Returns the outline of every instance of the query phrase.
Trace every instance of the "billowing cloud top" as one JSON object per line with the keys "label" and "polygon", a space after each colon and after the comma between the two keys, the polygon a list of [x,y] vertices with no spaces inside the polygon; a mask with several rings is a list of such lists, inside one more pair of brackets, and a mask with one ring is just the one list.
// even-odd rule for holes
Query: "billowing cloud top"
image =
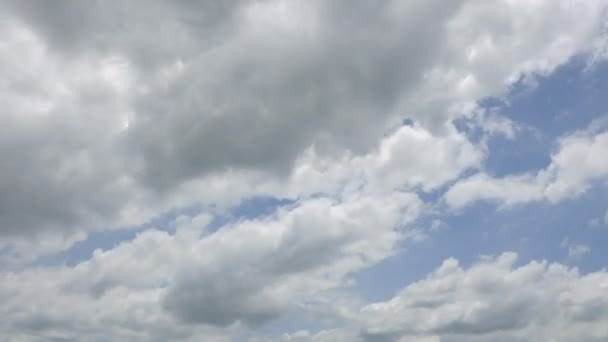
{"label": "billowing cloud top", "polygon": [[[498,250],[465,268],[447,256],[439,268],[416,282],[406,276],[390,297],[361,284],[365,272],[372,272],[375,284],[382,284],[393,273],[416,274],[413,269],[386,270],[387,263],[411,258],[405,250],[455,231],[469,209],[490,199],[501,213],[524,205],[555,205],[583,198],[608,180],[608,133],[604,110],[581,124],[569,121],[559,133],[543,130],[560,119],[559,113],[537,126],[504,109],[570,64],[581,63],[580,73],[603,81],[607,52],[606,24],[608,3],[602,0],[315,1],[284,0],[232,1],[6,1],[0,3],[0,315],[0,330],[7,340],[252,340],[426,340],[437,341],[506,340],[603,340],[608,338],[608,312],[601,293],[608,283],[606,272],[581,273],[566,262],[529,261],[515,266],[515,253]],[[496,143],[523,141],[523,136],[551,137],[544,164],[531,168],[492,167],[494,158],[507,148]],[[593,250],[581,241],[565,240],[570,262],[582,259]],[[471,241],[469,255],[448,255],[473,261],[483,252]],[[588,225],[605,226],[608,213],[601,211]]]}

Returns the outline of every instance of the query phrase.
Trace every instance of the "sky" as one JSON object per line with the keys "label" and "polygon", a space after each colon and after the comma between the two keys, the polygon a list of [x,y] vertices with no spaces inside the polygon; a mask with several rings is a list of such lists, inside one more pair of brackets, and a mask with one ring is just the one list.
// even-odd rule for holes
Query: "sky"
{"label": "sky", "polygon": [[405,0],[369,1],[350,0],[112,1],[35,1],[0,0],[0,341],[432,341],[608,341],[608,79],[608,0]]}

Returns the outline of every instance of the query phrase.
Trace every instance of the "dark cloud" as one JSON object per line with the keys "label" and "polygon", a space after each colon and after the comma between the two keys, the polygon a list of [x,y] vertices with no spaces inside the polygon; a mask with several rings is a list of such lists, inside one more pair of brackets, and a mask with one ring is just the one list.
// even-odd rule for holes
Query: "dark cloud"
{"label": "dark cloud", "polygon": [[233,18],[243,4],[251,1],[230,0],[224,1],[191,1],[187,0],[171,1],[125,1],[119,0],[110,5],[102,1],[94,0],[62,0],[51,3],[43,2],[27,2],[10,0],[4,2],[4,7],[30,26],[56,51],[68,56],[72,54],[115,54],[128,56],[136,66],[148,71],[176,58],[187,58],[221,42],[224,36],[232,32]]}
{"label": "dark cloud", "polygon": [[[312,147],[321,155],[367,152],[379,142],[391,120],[404,114],[394,112],[399,99],[420,81],[424,71],[431,67],[445,36],[445,24],[457,11],[461,2],[412,4],[397,2],[303,2],[237,1],[117,2],[110,5],[96,1],[59,1],[54,3],[9,1],[2,3],[10,20],[3,24],[3,34],[7,40],[2,59],[9,67],[2,74],[9,87],[3,90],[5,105],[1,130],[3,174],[0,183],[0,228],[4,233],[30,236],[36,232],[55,232],[69,237],[77,232],[135,221],[124,216],[150,206],[151,196],[167,195],[186,181],[230,170],[261,170],[286,177],[302,151]],[[128,130],[119,128],[128,119]]]}
{"label": "dark cloud", "polygon": [[[137,115],[128,133],[130,146],[143,158],[144,179],[154,187],[169,187],[202,174],[234,168],[263,169],[285,174],[303,150],[313,145],[321,154],[345,150],[361,153],[374,146],[386,129],[388,120],[395,117],[395,105],[403,94],[420,81],[423,74],[431,65],[444,37],[445,23],[456,11],[458,3],[427,2],[423,5],[406,5],[400,7],[399,2],[355,3],[326,5],[312,2],[295,3],[310,12],[299,26],[275,32],[279,23],[265,25],[264,21],[242,24],[244,28],[216,49],[185,62],[185,68],[173,82],[157,86],[138,100]],[[269,20],[287,20],[278,13]],[[423,19],[432,14],[433,21]]]}

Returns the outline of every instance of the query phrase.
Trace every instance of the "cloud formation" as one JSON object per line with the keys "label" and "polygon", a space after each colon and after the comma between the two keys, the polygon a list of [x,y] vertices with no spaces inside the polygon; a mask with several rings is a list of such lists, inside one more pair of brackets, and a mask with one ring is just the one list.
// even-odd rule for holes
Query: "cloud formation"
{"label": "cloud formation", "polygon": [[431,341],[518,341],[541,340],[570,341],[600,341],[608,337],[608,330],[605,324],[608,314],[606,299],[603,294],[608,286],[608,274],[604,271],[582,275],[578,271],[556,263],[534,261],[520,266],[515,266],[517,254],[505,253],[498,257],[482,259],[468,268],[461,267],[456,259],[445,260],[442,265],[426,278],[408,286],[388,301],[369,305],[362,309],[363,322],[366,326],[364,336],[371,341],[385,337],[389,340],[427,339]]}
{"label": "cloud formation", "polygon": [[[490,136],[518,137],[518,124],[479,105],[487,96],[504,97],[515,84],[529,85],[573,58],[602,59],[605,54],[607,3],[601,0],[401,1],[240,0],[218,1],[78,1],[30,2],[6,0],[0,4],[0,202],[0,331],[11,340],[227,340],[409,340],[450,341],[606,338],[606,304],[601,295],[608,280],[604,271],[583,275],[563,265],[537,261],[516,267],[513,253],[485,259],[465,269],[451,258],[426,278],[407,286],[391,300],[368,305],[358,296],[355,275],[401,252],[420,234],[418,224],[448,207],[457,211],[478,200],[494,200],[506,206],[540,200],[555,202],[579,196],[608,176],[608,133],[601,124],[560,138],[545,170],[494,178],[484,170]],[[91,256],[74,265],[45,265],[45,259],[101,232],[130,230],[138,234],[103,249],[93,247]],[[331,328],[268,336],[259,329],[294,314],[314,319],[330,316]],[[220,216],[257,195],[289,202],[262,214],[222,222]],[[457,126],[458,120],[470,121],[483,136],[479,140]],[[588,252],[585,245],[571,245],[568,254],[581,256]],[[562,325],[569,329],[555,337]]]}
{"label": "cloud formation", "polygon": [[608,157],[605,152],[608,147],[608,133],[605,129],[592,126],[588,129],[562,137],[558,142],[556,152],[551,155],[551,163],[546,168],[533,173],[528,173],[498,178],[493,177],[481,172],[458,182],[445,194],[445,201],[451,208],[460,209],[477,200],[494,200],[506,206],[533,201],[545,200],[551,202],[555,202],[568,198],[580,196],[594,184],[605,180],[608,175]]}
{"label": "cloud formation", "polygon": [[8,18],[2,23],[4,69],[2,155],[8,166],[2,184],[3,203],[2,234],[33,235],[27,230],[60,232],[68,238],[78,231],[139,223],[159,212],[180,204],[186,183],[212,177],[229,177],[231,172],[250,171],[270,172],[269,177],[290,175],[298,158],[311,148],[320,156],[339,157],[345,153],[364,154],[373,150],[386,132],[407,117],[415,119],[434,134],[485,95],[500,95],[516,79],[549,72],[572,56],[595,47],[600,31],[602,1],[543,1],[532,4],[521,1],[500,2],[495,6],[479,1],[384,2],[375,4],[340,2],[332,4],[313,1],[241,1],[193,3],[187,2],[121,2],[110,5],[64,1],[54,4],[27,4],[20,1],[3,2]]}
{"label": "cloud formation", "polygon": [[64,266],[3,273],[0,295],[8,300],[2,305],[3,331],[34,334],[41,329],[50,336],[88,337],[106,334],[118,338],[176,338],[167,336],[193,333],[198,328],[189,328],[193,323],[213,332],[213,326],[224,327],[240,323],[259,325],[309,301],[313,301],[326,291],[347,285],[348,278],[353,272],[369,266],[394,253],[396,243],[408,238],[408,232],[403,228],[419,214],[422,204],[416,196],[403,194],[384,198],[352,198],[339,203],[326,198],[311,199],[264,218],[238,222],[214,232],[205,231],[211,217],[204,214],[193,219],[182,217],[177,220],[176,232],[172,234],[157,230],[147,230],[129,242],[125,242],[107,251],[96,250],[91,259],[72,267]]}

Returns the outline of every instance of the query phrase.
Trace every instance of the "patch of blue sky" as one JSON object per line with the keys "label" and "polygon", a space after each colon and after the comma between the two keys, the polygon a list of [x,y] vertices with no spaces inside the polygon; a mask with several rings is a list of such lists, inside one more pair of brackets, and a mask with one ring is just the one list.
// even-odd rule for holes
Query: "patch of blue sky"
{"label": "patch of blue sky", "polygon": [[277,340],[286,332],[292,333],[303,330],[307,331],[311,334],[315,334],[322,330],[331,329],[341,324],[342,317],[339,315],[335,315],[337,308],[335,304],[340,302],[352,304],[358,295],[355,288],[348,286],[324,292],[323,297],[313,298],[310,301],[298,303],[292,307],[292,309],[281,315],[277,318],[266,323],[256,328],[256,334],[261,334],[269,338],[269,340]]}
{"label": "patch of blue sky", "polygon": [[62,265],[73,266],[79,263],[90,259],[94,251],[98,249],[105,251],[111,249],[124,242],[133,240],[139,233],[151,228],[172,232],[176,229],[172,224],[178,216],[186,215],[193,216],[201,212],[201,205],[193,205],[185,208],[172,210],[143,224],[138,226],[107,230],[94,231],[88,234],[84,240],[78,241],[66,250],[56,253],[39,257],[29,266],[45,266]]}
{"label": "patch of blue sky", "polygon": [[269,215],[271,214],[280,208],[294,204],[296,200],[282,198],[278,198],[267,196],[256,196],[242,200],[238,205],[224,212],[215,213],[212,222],[207,226],[208,231],[215,231],[225,225],[241,220],[246,220],[253,219]]}
{"label": "patch of blue sky", "polygon": [[268,197],[254,197],[242,200],[238,205],[222,213],[213,208],[204,208],[199,205],[193,205],[185,208],[172,210],[142,225],[123,229],[95,231],[90,233],[86,239],[77,242],[65,251],[43,256],[34,261],[30,266],[44,266],[63,265],[72,266],[90,259],[95,249],[107,250],[111,249],[123,242],[131,241],[140,233],[148,229],[152,228],[174,233],[176,228],[174,222],[180,216],[192,217],[208,211],[214,215],[211,223],[206,227],[208,231],[216,231],[225,225],[239,220],[252,219],[270,214],[282,206],[293,204],[291,200]]}
{"label": "patch of blue sky", "polygon": [[272,340],[276,340],[276,336],[280,336],[286,332],[293,332],[301,330],[305,330],[313,333],[333,326],[328,322],[323,322],[322,317],[311,317],[309,312],[302,310],[297,310],[297,309],[286,313],[269,322],[258,327],[256,327],[256,334],[262,334]]}
{"label": "patch of blue sky", "polygon": [[78,241],[71,246],[66,250],[60,252],[42,256],[32,262],[30,266],[53,266],[60,265],[73,266],[78,264],[91,258],[94,251],[98,249],[105,251],[113,248],[122,242],[133,240],[138,233],[146,229],[145,227],[139,227],[137,228],[90,232],[84,240]]}
{"label": "patch of blue sky", "polygon": [[578,57],[563,65],[549,75],[539,77],[532,88],[516,84],[508,96],[509,105],[503,113],[516,121],[538,129],[545,136],[551,139],[573,130],[585,128],[593,118],[606,114],[608,101],[605,95],[608,88],[608,62],[604,61],[589,67],[586,58]]}
{"label": "patch of blue sky", "polygon": [[589,67],[587,59],[578,57],[558,68],[550,75],[538,77],[532,85],[522,81],[515,84],[504,99],[490,98],[480,101],[481,106],[493,110],[510,119],[521,127],[515,139],[507,139],[502,136],[495,136],[487,141],[489,152],[485,165],[487,172],[498,177],[509,174],[532,171],[542,168],[549,164],[551,151],[555,148],[556,141],[559,137],[588,127],[593,120],[607,116],[608,110],[608,62],[601,62]]}

